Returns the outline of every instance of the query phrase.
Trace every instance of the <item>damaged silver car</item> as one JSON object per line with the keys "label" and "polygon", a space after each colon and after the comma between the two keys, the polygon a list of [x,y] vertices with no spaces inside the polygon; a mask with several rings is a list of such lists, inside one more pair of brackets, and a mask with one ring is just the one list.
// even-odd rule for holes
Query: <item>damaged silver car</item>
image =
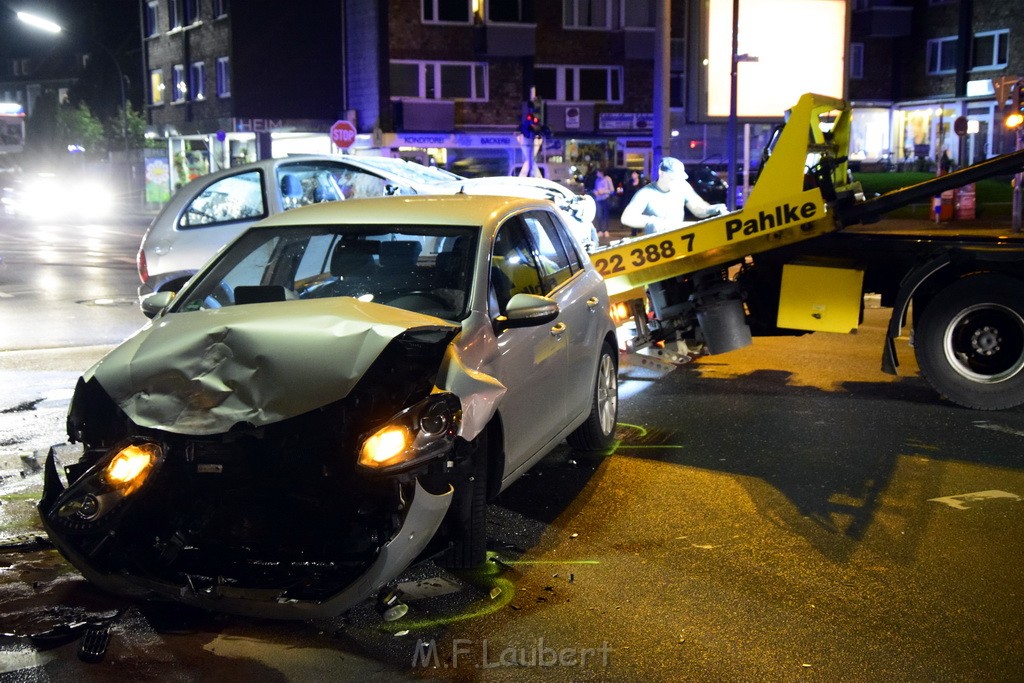
{"label": "damaged silver car", "polygon": [[311,206],[271,217],[251,227],[208,264],[177,296],[161,292],[146,301],[154,320],[82,375],[67,416],[70,440],[84,445],[81,460],[62,468],[50,454],[40,512],[50,537],[65,557],[96,585],[122,595],[179,601],[209,609],[259,617],[304,619],[337,615],[378,591],[417,558],[439,556],[449,567],[471,566],[485,561],[485,504],[566,438],[577,449],[602,450],[612,445],[617,415],[617,351],[605,284],[551,202],[521,198],[458,195],[377,198]]}

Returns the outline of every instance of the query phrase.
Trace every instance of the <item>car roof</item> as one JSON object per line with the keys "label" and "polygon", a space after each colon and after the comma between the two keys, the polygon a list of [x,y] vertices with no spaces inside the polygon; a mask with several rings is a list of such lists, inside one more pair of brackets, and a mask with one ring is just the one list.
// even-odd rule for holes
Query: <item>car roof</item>
{"label": "car roof", "polygon": [[253,228],[315,225],[327,223],[382,224],[460,225],[480,226],[496,221],[513,212],[529,209],[553,210],[554,206],[550,201],[505,196],[456,194],[452,195],[421,195],[352,199],[300,207],[265,219],[255,224]]}

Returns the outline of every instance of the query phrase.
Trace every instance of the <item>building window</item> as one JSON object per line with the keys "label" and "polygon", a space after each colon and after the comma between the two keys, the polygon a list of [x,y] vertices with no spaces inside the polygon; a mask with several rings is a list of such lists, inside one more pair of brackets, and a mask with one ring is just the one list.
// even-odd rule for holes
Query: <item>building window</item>
{"label": "building window", "polygon": [[182,0],[184,12],[184,25],[190,25],[199,21],[200,20],[199,7],[199,0]]}
{"label": "building window", "polygon": [[535,67],[534,78],[538,96],[546,100],[566,102],[599,102],[622,103],[622,69],[618,67],[565,65],[561,66],[539,65]]}
{"label": "building window", "polygon": [[177,103],[184,102],[186,97],[187,89],[187,85],[185,79],[185,70],[184,65],[177,64],[173,66],[172,75],[172,102]]}
{"label": "building window", "polygon": [[621,26],[625,28],[654,28],[656,24],[655,19],[657,0],[621,0]]}
{"label": "building window", "polygon": [[213,0],[213,14],[214,18],[221,18],[227,16],[228,12],[228,4],[229,0]]}
{"label": "building window", "polygon": [[497,23],[535,23],[534,0],[487,0],[487,21]]}
{"label": "building window", "polygon": [[230,96],[231,92],[230,83],[230,66],[228,57],[219,57],[216,62],[217,97],[225,97]]}
{"label": "building window", "polygon": [[472,21],[471,0],[421,0],[423,23],[459,23],[468,24]]}
{"label": "building window", "polygon": [[193,62],[190,67],[190,81],[189,86],[192,94],[191,97],[193,101],[205,100],[205,62]]}
{"label": "building window", "polygon": [[611,29],[611,0],[563,0],[563,24],[564,28]]}
{"label": "building window", "polygon": [[486,101],[488,97],[487,76],[487,65],[483,63],[467,62],[441,62],[394,60],[390,64],[391,93],[392,97],[478,101]]}
{"label": "building window", "polygon": [[685,95],[686,91],[685,86],[685,72],[672,71],[670,74],[669,103],[670,108],[681,108],[685,107]]}
{"label": "building window", "polygon": [[180,28],[182,24],[182,20],[180,0],[168,0],[167,4],[168,8],[168,20],[169,30]]}
{"label": "building window", "polygon": [[955,72],[957,39],[955,36],[936,39],[932,39],[927,42],[927,73],[931,75],[950,73]]}
{"label": "building window", "polygon": [[972,69],[978,70],[997,69],[1005,68],[1008,63],[1008,53],[1009,31],[1005,30],[981,32],[974,35],[972,49]]}
{"label": "building window", "polygon": [[155,35],[159,32],[158,23],[158,8],[159,4],[158,0],[150,0],[145,7],[144,24],[145,36],[150,37]]}
{"label": "building window", "polygon": [[849,56],[849,77],[852,79],[862,79],[864,75],[863,65],[864,47],[864,43],[850,43]]}
{"label": "building window", "polygon": [[149,77],[150,89],[149,103],[152,105],[162,105],[164,102],[164,92],[165,86],[163,80],[163,76],[161,68],[150,71]]}

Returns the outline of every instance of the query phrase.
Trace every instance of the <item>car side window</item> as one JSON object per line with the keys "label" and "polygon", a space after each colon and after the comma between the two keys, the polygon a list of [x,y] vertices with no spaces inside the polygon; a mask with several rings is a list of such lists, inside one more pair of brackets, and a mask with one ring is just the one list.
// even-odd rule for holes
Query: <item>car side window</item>
{"label": "car side window", "polygon": [[546,294],[534,255],[532,244],[526,235],[519,217],[512,217],[497,230],[492,255],[490,280],[491,284],[490,297],[491,307],[503,315],[510,298],[517,293]]}
{"label": "car side window", "polygon": [[214,224],[245,220],[253,220],[267,215],[265,198],[262,188],[261,175],[260,171],[251,171],[223,178],[208,186],[188,204],[180,220],[180,228],[199,227]]}
{"label": "car side window", "polygon": [[357,169],[343,166],[334,168],[334,177],[345,199],[371,197],[381,197],[387,195],[387,181],[382,177]]}
{"label": "car side window", "polygon": [[542,294],[547,294],[568,280],[575,271],[558,230],[551,214],[543,211],[530,211],[522,216],[523,223],[539,254],[538,265],[542,274],[544,286]]}
{"label": "car side window", "polygon": [[344,198],[335,178],[336,166],[311,162],[300,162],[302,163],[282,164],[277,170],[277,181],[283,210],[316,203],[340,200]]}

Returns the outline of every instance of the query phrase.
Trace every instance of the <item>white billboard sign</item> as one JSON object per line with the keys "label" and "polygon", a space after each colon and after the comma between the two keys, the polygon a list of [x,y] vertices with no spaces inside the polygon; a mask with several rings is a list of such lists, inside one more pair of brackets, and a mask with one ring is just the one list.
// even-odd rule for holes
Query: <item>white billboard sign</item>
{"label": "white billboard sign", "polygon": [[[846,74],[845,51],[847,40],[847,0],[739,0],[738,43],[737,113],[739,117],[759,119],[780,117],[807,91],[842,99]],[[708,0],[705,26],[707,41],[705,73],[706,115],[710,117],[728,117],[730,110],[730,98],[733,0]]]}

